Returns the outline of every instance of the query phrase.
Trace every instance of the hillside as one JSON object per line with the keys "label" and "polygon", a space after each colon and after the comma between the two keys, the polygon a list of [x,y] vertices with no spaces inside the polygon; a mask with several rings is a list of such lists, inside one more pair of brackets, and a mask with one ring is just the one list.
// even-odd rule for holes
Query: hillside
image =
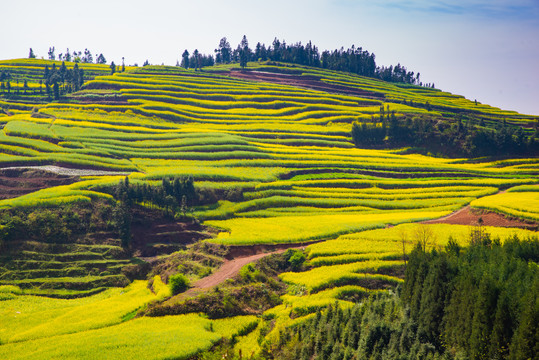
{"label": "hillside", "polygon": [[[235,351],[266,354],[279,338],[279,332],[307,321],[332,303],[347,309],[371,294],[391,294],[404,283],[406,258],[420,239],[428,248],[441,248],[455,240],[462,248],[469,244],[471,226],[502,242],[515,235],[523,239],[536,236],[539,219],[538,117],[505,111],[430,87],[387,82],[342,72],[274,62],[249,63],[244,70],[235,64],[206,67],[199,71],[167,66],[129,67],[113,74],[107,65],[80,64],[83,79],[73,63],[63,64],[44,60],[20,59],[0,61],[0,72],[10,73],[9,88],[2,82],[0,124],[0,319],[0,357],[24,358],[39,347],[37,358],[90,357],[87,346],[96,346],[95,355],[125,356],[120,347],[129,347],[134,354],[145,342],[162,343],[144,358],[191,357],[225,338],[236,338]],[[265,251],[277,253],[228,274],[216,288],[184,292],[170,284],[195,283],[237,259]],[[43,82],[45,71],[60,78],[51,86]],[[177,333],[191,333],[194,338],[176,342]],[[103,343],[103,339],[121,333],[126,335]],[[139,333],[141,341],[130,340],[129,333]]]}

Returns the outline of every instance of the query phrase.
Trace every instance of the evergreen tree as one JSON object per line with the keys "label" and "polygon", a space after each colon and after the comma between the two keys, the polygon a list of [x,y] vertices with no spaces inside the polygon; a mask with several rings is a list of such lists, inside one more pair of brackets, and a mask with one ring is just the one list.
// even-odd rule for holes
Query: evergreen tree
{"label": "evergreen tree", "polygon": [[53,90],[54,98],[55,100],[59,100],[60,96],[59,91],[59,86],[57,82],[54,82],[53,85]]}
{"label": "evergreen tree", "polygon": [[522,307],[522,311],[517,330],[516,330],[510,346],[510,359],[514,360],[521,359],[531,359],[535,360],[539,359],[539,276],[536,277],[533,285],[527,295],[523,300]]}
{"label": "evergreen tree", "polygon": [[247,39],[245,35],[244,35],[239,45],[238,44],[239,62],[241,67],[244,68],[247,66],[248,61],[250,61],[251,53],[251,49],[250,51],[248,41]]}
{"label": "evergreen tree", "polygon": [[32,48],[30,48],[29,53],[29,58],[31,59],[35,59],[36,57],[36,56]]}
{"label": "evergreen tree", "polygon": [[220,41],[217,49],[215,49],[216,57],[215,62],[218,63],[230,63],[231,61],[232,50],[229,42],[228,42],[226,37],[223,37]]}
{"label": "evergreen tree", "polygon": [[189,67],[189,53],[186,48],[182,55],[182,61],[181,66],[186,69],[190,68]]}
{"label": "evergreen tree", "polygon": [[198,67],[199,69],[199,63],[200,59],[199,57],[199,53],[197,49],[195,49],[193,53],[193,60],[191,66],[192,67],[193,67],[193,65],[196,72]]}
{"label": "evergreen tree", "polygon": [[79,70],[79,89],[84,83],[84,71],[81,67]]}
{"label": "evergreen tree", "polygon": [[60,78],[62,82],[64,82],[66,78],[67,72],[67,68],[64,61],[63,63],[62,61],[62,65],[60,66],[59,73]]}
{"label": "evergreen tree", "polygon": [[49,48],[48,53],[49,60],[55,60],[55,50],[54,46],[51,48]]}
{"label": "evergreen tree", "polygon": [[507,292],[503,292],[499,297],[494,318],[490,340],[488,357],[491,359],[506,359],[509,353],[509,346],[515,327],[514,320],[510,313],[512,312],[511,305],[511,301]]}
{"label": "evergreen tree", "polygon": [[71,80],[72,86],[74,91],[78,91],[80,86],[80,75],[79,68],[77,63],[76,62],[72,71],[72,75]]}
{"label": "evergreen tree", "polygon": [[470,346],[468,350],[473,359],[488,359],[490,338],[490,334],[492,327],[492,311],[495,307],[497,295],[495,287],[492,280],[489,275],[485,274],[481,280],[475,300],[474,313],[471,326],[471,330]]}
{"label": "evergreen tree", "polygon": [[102,53],[100,54],[98,54],[100,55],[96,57],[96,63],[99,64],[106,64],[106,60]]}

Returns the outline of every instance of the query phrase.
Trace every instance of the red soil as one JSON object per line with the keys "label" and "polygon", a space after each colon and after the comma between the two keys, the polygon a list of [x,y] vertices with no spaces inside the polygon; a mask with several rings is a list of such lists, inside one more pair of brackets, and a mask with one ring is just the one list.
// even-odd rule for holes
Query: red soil
{"label": "red soil", "polygon": [[290,75],[288,74],[274,73],[255,71],[241,71],[233,70],[222,74],[242,79],[255,81],[281,84],[304,88],[331,93],[351,95],[369,98],[383,99],[385,96],[381,93],[367,91],[352,87],[336,84],[325,83],[315,76]]}
{"label": "red soil", "polygon": [[507,217],[497,213],[474,209],[469,206],[467,206],[447,216],[437,219],[422,222],[425,224],[446,224],[469,225],[477,225],[480,218],[483,220],[483,225],[487,226],[510,227],[537,229],[538,225],[534,223],[528,222],[521,220]]}
{"label": "red soil", "polygon": [[222,283],[238,274],[241,268],[246,265],[267,256],[274,254],[282,253],[291,248],[301,249],[313,242],[306,244],[285,244],[267,245],[231,246],[225,261],[221,267],[212,274],[197,281],[193,285],[189,290],[173,298],[169,299],[170,304],[178,300],[193,296]]}
{"label": "red soil", "polygon": [[[193,284],[193,287],[178,296],[172,298],[172,302],[196,295],[206,290],[222,283],[238,274],[242,267],[248,264],[270,255],[284,252],[287,248],[298,247],[298,244],[293,245],[289,244],[291,246],[285,247],[276,247],[276,251],[257,253],[253,255],[235,257],[232,259],[227,259],[219,269],[212,274],[199,280]],[[246,247],[244,248],[252,248],[252,253],[263,249],[256,245],[255,245]],[[231,253],[237,250],[231,249]]]}

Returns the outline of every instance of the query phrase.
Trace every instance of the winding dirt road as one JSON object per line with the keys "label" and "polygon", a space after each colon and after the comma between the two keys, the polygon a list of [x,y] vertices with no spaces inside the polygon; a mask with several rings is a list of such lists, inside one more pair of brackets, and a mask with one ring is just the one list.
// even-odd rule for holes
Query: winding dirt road
{"label": "winding dirt road", "polygon": [[[247,256],[243,255],[238,256],[234,254],[235,250],[232,250],[232,254],[233,258],[225,260],[222,266],[214,272],[214,273],[195,282],[190,289],[167,300],[166,303],[173,303],[179,300],[194,296],[204,291],[222,283],[238,274],[241,268],[246,265],[267,256],[284,252],[290,248],[294,248],[301,249],[309,244],[284,244],[273,246],[269,245],[257,247],[256,245],[251,247],[254,253],[261,249],[266,250],[273,247],[277,250],[267,252],[255,253]],[[243,247],[237,247],[242,249],[237,252],[238,253],[245,253],[246,249]]]}

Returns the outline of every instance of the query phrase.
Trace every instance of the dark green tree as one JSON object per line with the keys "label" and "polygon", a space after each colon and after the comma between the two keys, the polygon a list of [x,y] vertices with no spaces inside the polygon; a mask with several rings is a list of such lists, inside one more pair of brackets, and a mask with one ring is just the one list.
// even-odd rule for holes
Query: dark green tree
{"label": "dark green tree", "polygon": [[231,61],[232,50],[229,42],[228,42],[226,37],[224,37],[220,40],[218,48],[213,51],[216,53],[215,63],[230,63]]}
{"label": "dark green tree", "polygon": [[53,90],[54,98],[55,100],[59,100],[60,97],[59,88],[58,82],[54,82],[53,85]]}
{"label": "dark green tree", "polygon": [[106,64],[106,60],[102,53],[98,55],[96,59],[96,63],[99,64]]}
{"label": "dark green tree", "polygon": [[200,55],[198,49],[195,49],[193,53],[193,57],[191,67],[195,67],[194,68],[196,72],[199,67],[200,67]]}
{"label": "dark green tree", "polygon": [[29,58],[31,59],[35,59],[36,57],[36,56],[32,48],[30,48],[29,53]]}
{"label": "dark green tree", "polygon": [[113,211],[113,220],[119,237],[121,241],[122,247],[126,248],[129,247],[131,240],[131,224],[132,218],[130,210],[128,206],[125,202],[119,201]]}
{"label": "dark green tree", "polygon": [[518,327],[514,335],[510,348],[510,360],[525,359],[531,359],[535,360],[539,359],[539,277],[536,277],[533,285],[523,301],[523,308]]}
{"label": "dark green tree", "polygon": [[84,83],[84,71],[81,67],[79,70],[79,89]]}
{"label": "dark green tree", "polygon": [[249,47],[248,41],[245,35],[244,35],[239,45],[238,44],[239,58],[239,62],[241,67],[244,68],[247,66],[248,61],[250,61],[250,55],[251,51]]}
{"label": "dark green tree", "polygon": [[51,48],[49,48],[48,53],[49,60],[55,60],[55,48],[54,46]]}
{"label": "dark green tree", "polygon": [[187,49],[183,52],[182,57],[182,61],[181,66],[186,69],[188,69],[190,64],[189,63],[189,55],[190,55]]}

